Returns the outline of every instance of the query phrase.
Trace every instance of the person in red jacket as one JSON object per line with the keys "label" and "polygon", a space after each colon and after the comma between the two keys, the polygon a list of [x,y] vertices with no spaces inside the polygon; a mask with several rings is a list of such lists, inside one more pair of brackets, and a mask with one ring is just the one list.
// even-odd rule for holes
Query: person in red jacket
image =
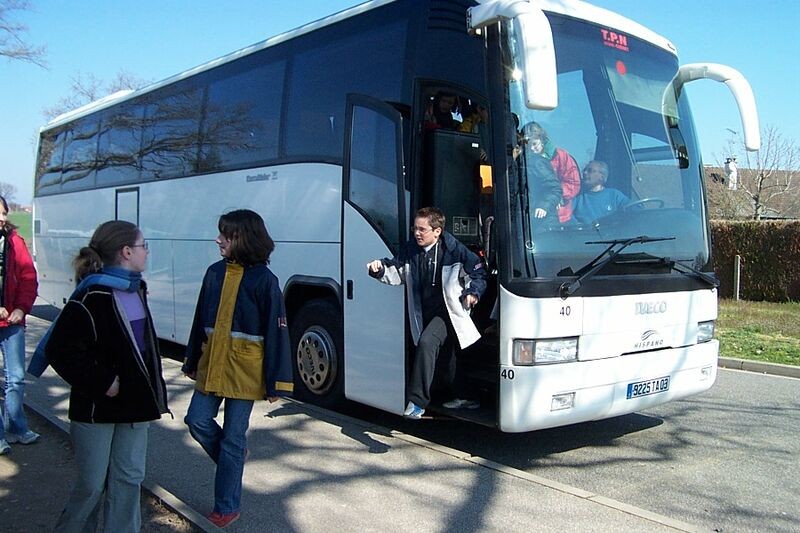
{"label": "person in red jacket", "polygon": [[31,310],[36,299],[38,286],[36,270],[24,240],[16,231],[16,226],[8,221],[8,205],[4,197],[0,196],[0,348],[3,354],[5,378],[5,400],[4,413],[8,423],[7,432],[0,423],[0,456],[10,452],[9,443],[31,444],[39,439],[39,435],[28,428],[23,406],[25,366],[25,317]]}
{"label": "person in red jacket", "polygon": [[528,141],[529,147],[536,153],[549,160],[561,184],[563,199],[557,210],[559,220],[562,224],[571,220],[573,211],[572,199],[580,193],[581,187],[581,174],[574,158],[565,149],[555,147],[542,126],[536,122],[531,122],[524,127],[524,134]]}

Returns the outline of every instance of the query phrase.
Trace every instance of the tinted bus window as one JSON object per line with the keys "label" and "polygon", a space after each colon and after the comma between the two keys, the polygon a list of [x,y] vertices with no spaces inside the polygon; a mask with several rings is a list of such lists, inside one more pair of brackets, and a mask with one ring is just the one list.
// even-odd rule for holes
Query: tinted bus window
{"label": "tinted bus window", "polygon": [[98,144],[96,183],[99,187],[116,185],[121,183],[134,182],[139,179],[139,152],[141,143],[143,108],[125,105],[113,108],[106,113],[101,120],[101,129]]}
{"label": "tinted bus window", "polygon": [[400,230],[398,218],[398,184],[400,180],[397,146],[396,124],[392,120],[369,109],[355,107],[353,117],[353,138],[351,144],[351,157],[349,191],[349,200],[361,208],[372,219],[396,250],[400,240]]}
{"label": "tinted bus window", "polygon": [[141,149],[142,180],[146,180],[171,178],[192,175],[198,171],[198,159],[200,119],[204,104],[204,91],[185,84],[169,88],[169,92],[159,91],[149,98],[145,108],[144,127]]}
{"label": "tinted bus window", "polygon": [[35,191],[37,195],[52,194],[60,191],[60,185],[63,156],[64,140],[66,136],[66,131],[63,127],[42,134],[40,141]]}
{"label": "tinted bus window", "polygon": [[247,70],[223,75],[209,84],[208,100],[203,121],[200,144],[200,172],[208,172],[255,166],[278,157],[279,125],[282,102],[285,62],[254,66]]}
{"label": "tinted bus window", "polygon": [[65,141],[61,182],[61,192],[66,191],[90,188],[94,186],[94,170],[98,136],[99,124],[96,117],[89,117],[73,122],[70,126]]}
{"label": "tinted bus window", "polygon": [[287,156],[317,156],[323,159],[341,160],[347,93],[366,94],[387,101],[396,101],[400,100],[405,44],[405,23],[390,25],[336,40],[330,40],[330,32],[320,33],[315,42],[310,44],[314,48],[296,53],[292,67],[286,131]]}

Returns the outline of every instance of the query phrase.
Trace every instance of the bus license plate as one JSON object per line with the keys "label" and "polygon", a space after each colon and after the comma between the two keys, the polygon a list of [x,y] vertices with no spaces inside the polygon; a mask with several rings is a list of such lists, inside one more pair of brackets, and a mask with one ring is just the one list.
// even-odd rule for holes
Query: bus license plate
{"label": "bus license plate", "polygon": [[668,391],[670,383],[670,376],[666,376],[650,380],[630,383],[627,385],[627,399],[639,397],[663,392]]}

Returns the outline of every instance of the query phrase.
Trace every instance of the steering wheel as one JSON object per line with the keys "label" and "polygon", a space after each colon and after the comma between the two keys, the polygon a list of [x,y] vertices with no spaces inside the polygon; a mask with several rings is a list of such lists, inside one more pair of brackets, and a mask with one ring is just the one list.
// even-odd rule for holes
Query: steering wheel
{"label": "steering wheel", "polygon": [[649,203],[656,203],[658,208],[663,208],[665,204],[664,200],[660,198],[656,197],[646,197],[630,203],[622,208],[624,210],[628,210],[633,207],[643,205]]}

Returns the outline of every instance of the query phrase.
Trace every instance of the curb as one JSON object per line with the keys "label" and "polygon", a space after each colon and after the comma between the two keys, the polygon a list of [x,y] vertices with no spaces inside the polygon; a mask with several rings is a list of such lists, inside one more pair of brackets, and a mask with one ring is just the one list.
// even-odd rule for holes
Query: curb
{"label": "curb", "polygon": [[741,359],[722,357],[718,357],[718,366],[723,368],[753,372],[800,379],[800,366],[796,366],[765,362]]}

